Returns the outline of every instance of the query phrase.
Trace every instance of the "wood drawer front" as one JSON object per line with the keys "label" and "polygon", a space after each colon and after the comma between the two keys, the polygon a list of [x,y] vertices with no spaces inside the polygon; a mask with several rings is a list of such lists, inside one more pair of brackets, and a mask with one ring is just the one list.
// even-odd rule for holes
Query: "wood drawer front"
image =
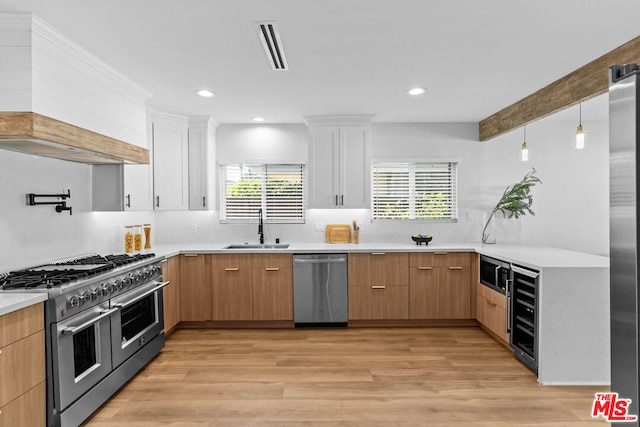
{"label": "wood drawer front", "polygon": [[254,254],[253,261],[253,266],[263,268],[292,268],[293,264],[292,260],[293,258],[293,254]]}
{"label": "wood drawer front", "polygon": [[393,286],[379,287],[384,285],[360,286],[349,288],[348,307],[349,305],[349,319],[368,319],[372,320],[391,319],[408,319],[409,308],[408,303],[409,286]]}
{"label": "wood drawer front", "polygon": [[348,287],[355,286],[386,285],[387,286],[408,286],[409,282],[408,253],[395,253],[375,252],[377,253],[357,254],[348,254]]}
{"label": "wood drawer front", "polygon": [[468,252],[434,252],[434,262],[436,266],[449,267],[469,267],[471,264],[471,254]]}
{"label": "wood drawer front", "polygon": [[477,297],[477,320],[494,333],[506,343],[509,343],[509,336],[506,331],[506,312],[505,308],[500,306],[489,300],[479,295]]}
{"label": "wood drawer front", "polygon": [[8,404],[0,408],[0,427],[33,426],[46,426],[46,381],[39,384]]}
{"label": "wood drawer front", "polygon": [[477,286],[477,294],[503,308],[507,307],[506,306],[506,296],[483,285],[478,283]]}
{"label": "wood drawer front", "polygon": [[45,366],[44,331],[39,331],[34,334],[0,349],[0,407],[5,405],[35,386],[45,380]]}
{"label": "wood drawer front", "polygon": [[245,269],[251,269],[253,266],[253,259],[252,254],[211,254],[212,265],[211,263],[213,269],[228,269],[232,268]]}
{"label": "wood drawer front", "polygon": [[409,256],[409,263],[410,267],[416,267],[421,266],[425,267],[430,266],[435,266],[434,256],[433,252],[412,252]]}
{"label": "wood drawer front", "polygon": [[44,303],[39,303],[1,316],[0,317],[0,348],[4,347],[25,337],[31,335],[40,330],[44,330]]}

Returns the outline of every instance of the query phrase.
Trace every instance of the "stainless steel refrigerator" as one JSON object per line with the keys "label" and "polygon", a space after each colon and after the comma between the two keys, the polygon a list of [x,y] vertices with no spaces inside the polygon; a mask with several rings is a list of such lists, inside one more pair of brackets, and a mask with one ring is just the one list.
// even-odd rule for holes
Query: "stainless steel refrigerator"
{"label": "stainless steel refrigerator", "polygon": [[[610,197],[610,276],[611,340],[611,391],[619,394],[620,398],[631,399],[628,414],[639,415],[638,404],[640,400],[639,373],[639,316],[640,312],[639,285],[640,269],[638,259],[638,201],[640,194],[638,176],[639,146],[639,122],[640,103],[639,89],[640,67],[635,64],[611,66],[609,74]],[[636,422],[614,422],[613,425],[626,426],[640,425]]]}

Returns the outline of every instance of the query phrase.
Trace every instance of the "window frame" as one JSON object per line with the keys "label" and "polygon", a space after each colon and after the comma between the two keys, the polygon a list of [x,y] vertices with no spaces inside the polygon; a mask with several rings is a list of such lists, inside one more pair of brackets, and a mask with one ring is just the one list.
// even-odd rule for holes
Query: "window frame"
{"label": "window frame", "polygon": [[[225,224],[253,224],[258,222],[258,210],[262,208],[263,224],[304,224],[306,220],[307,190],[308,186],[307,171],[307,165],[304,163],[280,162],[267,163],[251,162],[227,162],[219,165],[220,185],[220,194],[219,198],[220,206],[220,223]],[[260,177],[261,181],[260,188],[259,206],[255,207],[255,212],[249,216],[229,218],[227,213],[228,197],[227,191],[229,187],[227,180],[228,174],[228,170],[229,166],[253,168],[260,171]],[[274,198],[269,198],[269,188],[267,184],[270,166],[275,171],[289,167],[300,169],[301,186],[300,195],[295,206],[299,206],[300,216],[296,217],[292,216],[280,218],[271,214],[274,210],[269,204],[274,202]],[[280,211],[276,209],[275,212]]]}
{"label": "window frame", "polygon": [[[428,223],[442,222],[443,223],[455,223],[459,220],[458,197],[459,193],[458,184],[458,179],[460,160],[456,158],[445,158],[399,159],[388,158],[384,159],[373,159],[371,163],[371,223],[392,223],[405,222]],[[445,165],[449,168],[452,168],[451,175],[449,182],[449,189],[452,201],[449,204],[449,216],[445,217],[435,217],[433,218],[416,216],[416,182],[415,175],[418,165]],[[400,166],[405,167],[408,177],[408,193],[407,195],[408,217],[384,217],[376,216],[376,173],[386,165],[392,168],[396,167],[400,171]]]}

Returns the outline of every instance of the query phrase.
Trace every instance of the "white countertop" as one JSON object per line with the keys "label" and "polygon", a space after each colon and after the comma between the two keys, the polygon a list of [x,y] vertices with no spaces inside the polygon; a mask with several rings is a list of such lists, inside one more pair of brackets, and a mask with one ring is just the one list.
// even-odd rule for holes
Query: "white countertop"
{"label": "white countertop", "polygon": [[290,253],[325,253],[392,252],[475,252],[536,269],[551,268],[609,268],[609,257],[607,257],[549,247],[541,247],[510,244],[495,244],[489,245],[477,243],[443,243],[424,245],[418,245],[409,242],[405,243],[371,243],[349,244],[307,243],[291,243],[287,249],[223,249],[231,243],[169,244],[156,245],[152,250],[156,255],[168,257],[182,253]]}
{"label": "white countertop", "polygon": [[47,300],[47,293],[31,293],[9,292],[0,293],[0,315],[4,315],[18,310]]}

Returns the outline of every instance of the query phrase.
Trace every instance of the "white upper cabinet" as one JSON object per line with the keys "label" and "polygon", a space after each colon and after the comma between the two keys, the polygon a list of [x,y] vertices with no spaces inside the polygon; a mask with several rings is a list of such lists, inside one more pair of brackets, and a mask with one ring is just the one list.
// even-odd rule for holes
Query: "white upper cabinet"
{"label": "white upper cabinet", "polygon": [[188,180],[188,119],[185,117],[153,112],[150,117],[151,121],[153,146],[152,150],[153,160],[153,205],[155,210],[187,210],[189,205]]}
{"label": "white upper cabinet", "polygon": [[[369,124],[372,116],[305,116],[309,127],[309,208],[370,208],[370,137],[371,133]],[[334,123],[324,122],[330,120]]]}
{"label": "white upper cabinet", "polygon": [[188,142],[189,174],[189,210],[213,210],[215,207],[215,134],[217,123],[212,119],[208,117],[189,117]]}

